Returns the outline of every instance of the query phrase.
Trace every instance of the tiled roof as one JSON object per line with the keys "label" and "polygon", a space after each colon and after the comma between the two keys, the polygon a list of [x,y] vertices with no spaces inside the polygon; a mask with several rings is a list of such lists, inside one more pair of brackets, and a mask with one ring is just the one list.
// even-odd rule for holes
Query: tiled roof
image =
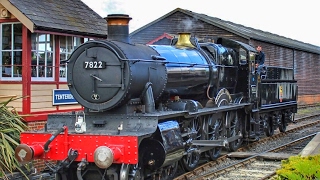
{"label": "tiled roof", "polygon": [[84,3],[80,0],[7,0],[20,11],[29,19],[34,23],[34,30],[41,30],[58,32],[75,34],[88,36],[92,36],[107,37],[107,27],[106,20],[101,17]]}
{"label": "tiled roof", "polygon": [[153,22],[152,22],[133,32],[129,34],[131,36],[138,32],[167,17],[177,12],[181,12],[188,15],[192,17],[196,17],[198,19],[231,32],[245,38],[249,39],[253,39],[274,44],[299,50],[320,54],[320,47],[314,45],[289,38],[268,32],[248,27],[228,21],[223,20],[215,17],[211,17],[204,14],[196,13],[185,9],[177,8]]}

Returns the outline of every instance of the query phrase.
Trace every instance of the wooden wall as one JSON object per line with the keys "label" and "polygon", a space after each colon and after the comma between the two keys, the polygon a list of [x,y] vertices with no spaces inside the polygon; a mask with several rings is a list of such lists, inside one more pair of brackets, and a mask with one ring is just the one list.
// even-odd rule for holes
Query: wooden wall
{"label": "wooden wall", "polygon": [[205,38],[207,39],[217,37],[225,37],[237,40],[243,42],[248,43],[248,40],[244,38],[238,36],[221,28],[212,25],[186,15],[186,14],[180,12],[176,12],[170,16],[138,32],[130,37],[132,43],[146,44],[148,42],[157,38],[165,33],[172,34],[177,34],[180,32],[190,32],[197,37],[201,39]]}
{"label": "wooden wall", "polygon": [[22,111],[22,84],[1,84],[0,87],[0,102],[8,101],[11,97],[12,98],[17,100],[12,101],[7,105],[15,108],[18,112],[21,111]]}
{"label": "wooden wall", "polygon": [[57,109],[53,106],[52,105],[52,90],[55,89],[56,89],[56,85],[52,84],[32,84],[31,87],[31,112],[46,111],[56,110]]}

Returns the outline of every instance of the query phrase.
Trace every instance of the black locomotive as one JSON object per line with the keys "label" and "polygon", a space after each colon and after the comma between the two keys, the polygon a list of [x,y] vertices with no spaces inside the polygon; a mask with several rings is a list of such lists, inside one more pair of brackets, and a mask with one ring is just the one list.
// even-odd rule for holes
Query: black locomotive
{"label": "black locomotive", "polygon": [[297,83],[294,79],[293,69],[277,67],[266,67],[264,74],[258,75],[255,71],[254,59],[256,51],[252,46],[231,39],[217,38],[215,43],[200,43],[188,33],[180,33],[179,38],[173,40],[171,46],[130,44],[128,33],[128,24],[130,17],[123,15],[108,15],[108,40],[94,40],[84,43],[75,50],[69,59],[67,80],[70,90],[77,101],[85,107],[83,112],[49,115],[46,128],[38,132],[26,132],[21,135],[21,143],[16,150],[16,157],[23,164],[34,159],[57,160],[58,164],[47,164],[50,170],[57,174],[57,179],[111,179],[173,179],[179,164],[188,172],[198,166],[201,155],[213,160],[218,157],[223,147],[232,152],[239,148],[243,141],[256,141],[263,135],[271,136],[277,127],[283,133],[297,110]]}

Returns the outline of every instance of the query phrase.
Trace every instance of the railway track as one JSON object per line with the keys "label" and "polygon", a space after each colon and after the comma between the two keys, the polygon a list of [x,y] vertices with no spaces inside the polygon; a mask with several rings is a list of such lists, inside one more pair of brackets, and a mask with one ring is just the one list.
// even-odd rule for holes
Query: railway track
{"label": "railway track", "polygon": [[[287,131],[283,133],[278,133],[270,137],[263,138],[259,141],[250,144],[239,149],[237,152],[249,152],[253,150],[255,151],[256,155],[270,151],[274,150],[270,148],[273,145],[261,145],[266,143],[275,142],[280,138],[284,138],[289,135],[297,133],[302,135],[301,131],[307,128],[312,128],[320,125],[320,120],[314,120],[314,118],[319,117],[320,114],[314,114],[299,118],[294,121],[297,123],[288,126]],[[229,158],[228,153],[226,153],[215,161],[211,161],[202,165],[194,170],[181,175],[175,178],[174,180],[185,180],[202,179],[206,176],[206,172],[210,172],[215,175],[215,171],[226,172],[226,170],[222,170],[225,168],[230,169],[236,169],[234,168],[241,165],[236,165],[237,161]],[[247,172],[250,168],[254,170],[257,167],[269,167],[267,160],[262,162],[257,162],[258,164],[250,166],[248,162]],[[280,166],[280,162],[276,166],[277,162],[272,161],[271,165],[276,167]],[[269,148],[268,150],[261,149],[261,147]],[[285,142],[295,141],[286,139]],[[258,178],[265,179],[259,176],[259,178],[255,177],[255,179],[260,179]],[[314,130],[314,132],[317,132],[319,128]],[[253,175],[257,175],[259,173],[253,173]],[[273,174],[276,171],[272,170]],[[229,174],[234,174],[230,172]],[[285,146],[281,145],[279,146]],[[206,178],[209,179],[211,178]]]}
{"label": "railway track", "polygon": [[[220,179],[247,179],[245,180],[254,179],[252,180],[261,179],[267,179],[271,177],[275,174],[276,169],[281,168],[281,159],[286,159],[290,156],[299,154],[294,154],[280,153],[285,149],[298,143],[304,142],[308,143],[317,133],[311,134],[277,147],[257,154],[252,155],[246,154],[235,156],[231,154],[226,156],[231,157],[243,157],[250,156],[244,159],[233,160],[234,162],[233,164],[223,168],[217,170],[213,172],[207,172],[203,174],[199,178],[195,178],[195,180],[199,180]],[[276,152],[278,153],[271,153]]]}

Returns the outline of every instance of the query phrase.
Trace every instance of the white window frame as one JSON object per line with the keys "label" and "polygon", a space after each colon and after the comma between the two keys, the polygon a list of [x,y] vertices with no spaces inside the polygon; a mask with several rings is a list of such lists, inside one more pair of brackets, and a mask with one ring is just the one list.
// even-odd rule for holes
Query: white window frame
{"label": "white window frame", "polygon": [[[81,39],[80,37],[72,36],[60,36],[59,40],[60,46],[59,44],[60,52],[60,58],[61,57],[61,55],[64,55],[64,58],[61,58],[60,59],[60,61],[67,61],[70,56],[74,50],[77,46],[81,45]],[[60,64],[59,69],[59,77],[60,81],[67,81],[67,76],[68,68],[67,70],[67,65],[66,63],[64,64]],[[62,48],[61,44],[63,39],[62,37],[64,37],[65,43],[64,41],[65,47],[66,48]],[[69,45],[72,44],[70,51],[68,48],[68,44]],[[71,42],[67,39],[71,37]]]}
{"label": "white window frame", "polygon": [[[18,40],[21,40],[21,48],[19,49],[14,49],[13,43],[12,42],[15,42],[14,35],[14,25],[17,24],[21,24],[22,26],[22,23],[16,22],[11,22],[9,23],[1,23],[0,30],[0,52],[1,50],[0,61],[1,71],[2,71],[0,76],[1,80],[17,81],[21,81],[22,79],[22,40],[22,31],[21,34],[21,39]],[[2,48],[3,42],[3,25],[9,25],[7,24],[11,25],[11,41],[11,46],[9,50],[3,50],[3,46]],[[6,52],[11,53],[11,65],[10,69],[11,76],[9,77],[3,77],[2,72],[3,72],[3,68],[6,68],[2,66],[3,62],[2,56],[3,52]],[[13,72],[14,66],[12,58],[13,58],[13,54],[16,52],[20,52],[21,71],[21,73],[17,73],[15,77],[15,72]]]}
{"label": "white window frame", "polygon": [[[54,68],[55,70],[55,35],[50,34],[38,33],[34,33],[31,35],[36,35],[36,40],[35,49],[32,48],[31,51],[31,65],[30,63],[31,69],[31,81],[54,81],[55,73]],[[40,68],[42,68],[42,65],[39,64],[39,58],[40,52],[44,54],[44,77],[39,77]],[[48,77],[47,76],[50,70],[47,69],[48,65],[48,53],[52,54],[52,66],[49,67],[50,68],[51,67],[51,73],[52,75]],[[45,46],[44,50],[41,49],[40,51],[39,47],[41,42],[40,41],[40,36],[43,36],[41,35],[45,35],[44,48]],[[47,45],[48,41],[50,43],[50,39],[48,40],[48,36],[50,37],[51,35],[52,39],[52,46],[51,50],[48,50]],[[32,56],[36,56],[36,66],[34,70],[34,65],[32,65]],[[34,72],[36,76],[32,76]],[[33,40],[30,41],[33,43]]]}

